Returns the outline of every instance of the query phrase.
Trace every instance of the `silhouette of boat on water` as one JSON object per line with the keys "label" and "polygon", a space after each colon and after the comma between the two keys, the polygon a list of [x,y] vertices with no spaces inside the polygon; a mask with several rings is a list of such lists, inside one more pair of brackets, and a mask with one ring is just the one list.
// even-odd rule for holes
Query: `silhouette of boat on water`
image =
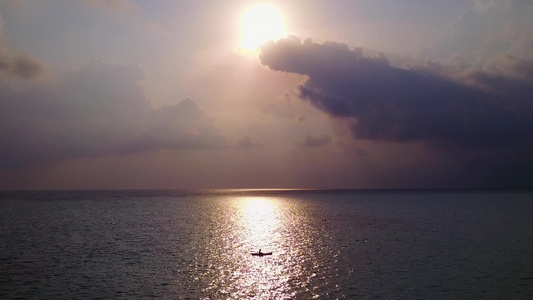
{"label": "silhouette of boat on water", "polygon": [[258,252],[254,252],[250,254],[253,256],[263,256],[272,255],[272,252],[262,252],[260,248]]}

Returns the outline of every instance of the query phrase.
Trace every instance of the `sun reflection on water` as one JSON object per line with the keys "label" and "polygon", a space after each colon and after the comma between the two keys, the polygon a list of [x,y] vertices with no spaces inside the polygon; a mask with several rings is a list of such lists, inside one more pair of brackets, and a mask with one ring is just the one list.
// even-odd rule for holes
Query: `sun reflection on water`
{"label": "sun reflection on water", "polygon": [[[313,298],[317,295],[314,282],[319,261],[311,245],[319,241],[319,237],[312,228],[308,218],[294,200],[285,197],[281,198],[267,196],[261,197],[257,196],[247,197],[234,196],[220,201],[215,218],[211,243],[209,250],[210,256],[209,271],[204,274],[204,279],[209,281],[207,292],[211,298],[240,299],[245,298],[268,299],[286,299],[298,297]],[[268,256],[252,256],[251,252],[257,252],[260,248],[262,252],[273,252]]]}
{"label": "sun reflection on water", "polygon": [[[286,230],[283,217],[282,203],[275,198],[255,197],[246,197],[234,200],[236,208],[236,236],[241,242],[241,248],[235,252],[237,267],[234,273],[235,281],[231,283],[240,291],[246,291],[245,297],[265,297],[272,298],[287,297],[285,284],[288,279],[282,257],[286,253],[283,249],[286,243],[284,239]],[[273,252],[273,256],[252,256],[250,252],[256,252],[260,249],[264,252]]]}
{"label": "sun reflection on water", "polygon": [[241,233],[250,249],[256,251],[261,248],[263,252],[270,252],[274,248],[279,248],[281,240],[281,233],[283,226],[280,216],[279,202],[272,199],[256,197],[249,197],[238,201]]}

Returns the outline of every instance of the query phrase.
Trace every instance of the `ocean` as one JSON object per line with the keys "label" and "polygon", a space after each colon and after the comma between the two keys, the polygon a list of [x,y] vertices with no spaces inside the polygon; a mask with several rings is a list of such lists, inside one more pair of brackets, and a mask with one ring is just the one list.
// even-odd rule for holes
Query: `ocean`
{"label": "ocean", "polygon": [[[259,190],[166,191],[132,190],[124,191],[0,191],[0,299],[140,299],[153,298],[176,299],[533,299],[533,193],[496,191],[367,191]],[[273,255],[251,256],[260,249]]]}

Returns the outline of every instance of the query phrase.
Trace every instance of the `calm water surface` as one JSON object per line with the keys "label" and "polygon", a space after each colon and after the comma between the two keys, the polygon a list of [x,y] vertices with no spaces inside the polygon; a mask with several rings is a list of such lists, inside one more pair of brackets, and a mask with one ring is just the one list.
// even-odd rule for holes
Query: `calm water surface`
{"label": "calm water surface", "polygon": [[[533,299],[533,193],[482,192],[274,191],[215,191],[193,192],[167,191],[42,191],[38,192],[0,192],[0,298],[47,299],[100,298],[241,299],[246,298],[273,299]],[[249,254],[259,249],[274,255],[259,257]]]}

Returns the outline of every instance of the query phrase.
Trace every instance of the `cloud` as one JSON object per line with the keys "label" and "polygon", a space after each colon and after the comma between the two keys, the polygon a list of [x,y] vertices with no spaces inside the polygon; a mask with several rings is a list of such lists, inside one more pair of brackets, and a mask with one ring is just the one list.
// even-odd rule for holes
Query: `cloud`
{"label": "cloud", "polygon": [[236,147],[241,149],[245,149],[256,148],[263,146],[262,145],[258,143],[251,140],[249,136],[245,135],[246,136],[242,136],[236,143]]}
{"label": "cloud", "polygon": [[506,0],[488,1],[482,0],[475,3],[475,7],[462,13],[451,25],[451,33],[438,39],[436,43],[424,50],[423,55],[431,59],[444,59],[453,55],[469,60],[486,60],[503,53],[514,56],[527,57],[533,50],[533,35],[529,29],[533,26],[533,20],[530,16],[533,12],[533,2],[520,0]]}
{"label": "cloud", "polygon": [[297,122],[305,122],[307,121],[307,117],[304,115],[300,115],[296,118]]}
{"label": "cloud", "polygon": [[162,149],[211,149],[225,145],[225,140],[217,131],[211,119],[191,99],[186,99],[176,104],[153,108],[144,96],[140,83],[143,77],[143,70],[138,65],[125,65],[96,62],[89,66],[71,73],[54,85],[42,85],[30,89],[16,90],[7,85],[0,86],[0,168],[16,168],[28,166],[51,164],[72,158],[147,152]]}
{"label": "cloud", "polygon": [[20,52],[11,53],[6,49],[3,26],[4,25],[2,16],[0,13],[0,73],[12,77],[27,79],[35,79],[45,74],[46,68],[44,64],[35,58],[26,53]]}
{"label": "cloud", "polygon": [[252,147],[253,145],[249,137],[248,136],[244,136],[237,142],[237,146],[238,148],[242,148],[244,149]]}
{"label": "cloud", "polygon": [[300,147],[313,148],[324,146],[332,142],[332,137],[328,134],[317,135],[307,134],[305,138],[303,140],[296,142],[296,145]]}
{"label": "cloud", "polygon": [[261,111],[265,114],[280,118],[288,118],[293,117],[294,113],[288,105],[282,105],[271,103],[264,107]]}
{"label": "cloud", "polygon": [[[530,99],[533,94],[533,57],[527,58],[505,55],[478,65],[457,64],[452,66],[432,61],[407,69],[394,67],[382,53],[376,57],[365,57],[361,48],[352,50],[342,43],[327,42],[322,44],[313,43],[309,38],[303,42],[295,36],[265,44],[261,51],[260,62],[273,70],[299,74],[307,76],[306,81],[298,87],[300,99],[308,102],[331,117],[341,120],[340,124],[347,124],[354,142],[363,142],[367,145],[388,145],[392,152],[407,145],[434,154],[434,162],[448,161],[458,167],[443,171],[435,170],[431,178],[448,178],[440,186],[457,187],[513,188],[531,187],[533,178],[533,104]],[[402,169],[402,176],[415,180],[419,171],[432,172],[415,162]],[[313,138],[299,142],[301,146],[315,144]],[[374,151],[368,151],[368,156],[376,159]]]}
{"label": "cloud", "polygon": [[526,107],[533,89],[532,85],[523,78],[519,79],[502,75],[494,75],[486,71],[471,72],[467,75],[471,81],[488,85],[502,92],[498,84],[511,86],[527,93],[522,95],[510,91],[504,94],[494,93],[440,74],[434,70],[423,67],[416,69],[403,69],[392,66],[382,53],[377,57],[365,57],[361,48],[350,50],[346,44],[330,42],[320,44],[314,43],[309,39],[302,42],[298,37],[291,37],[266,44],[261,50],[260,62],[274,70],[305,75],[309,78],[299,87],[300,97],[331,116],[353,120],[352,133],[358,139],[376,140],[400,142],[415,141],[425,141],[437,144],[467,147],[516,146],[533,143],[533,110],[525,111],[516,111],[511,108],[510,104]]}
{"label": "cloud", "polygon": [[9,55],[8,53],[0,52],[0,72],[1,72],[10,76],[22,78],[27,79],[34,79],[39,77],[44,74],[46,69],[42,63],[36,59],[26,54],[21,53],[14,55]]}

